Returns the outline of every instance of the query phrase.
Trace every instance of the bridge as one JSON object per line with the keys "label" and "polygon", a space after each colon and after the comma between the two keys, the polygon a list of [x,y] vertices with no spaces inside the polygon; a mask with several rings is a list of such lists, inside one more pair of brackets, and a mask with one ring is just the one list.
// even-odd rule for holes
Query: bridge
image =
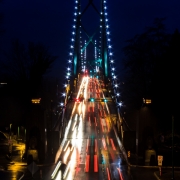
{"label": "bridge", "polygon": [[[63,109],[62,117],[59,122],[60,126],[60,137],[62,141],[55,157],[56,167],[51,175],[51,179],[81,180],[83,179],[90,180],[122,180],[129,179],[130,175],[128,169],[128,160],[125,149],[123,148],[122,141],[123,137],[122,120],[120,113],[120,109],[122,105],[118,88],[118,80],[117,78],[114,58],[111,41],[110,28],[108,16],[108,3],[106,0],[98,1],[88,0],[85,5],[79,0],[75,0],[70,50],[67,63],[66,82],[63,94],[64,98],[60,104]],[[95,13],[96,19],[92,19],[91,13],[87,16],[89,8]],[[89,33],[86,26],[88,24],[93,30],[92,25],[96,31]]]}

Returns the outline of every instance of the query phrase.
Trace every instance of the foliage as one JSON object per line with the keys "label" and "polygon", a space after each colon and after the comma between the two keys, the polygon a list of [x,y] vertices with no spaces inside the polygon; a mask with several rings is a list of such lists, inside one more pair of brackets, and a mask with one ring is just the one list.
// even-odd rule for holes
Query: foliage
{"label": "foliage", "polygon": [[52,55],[48,52],[48,48],[43,45],[44,44],[38,43],[36,44],[32,42],[29,42],[27,48],[18,40],[14,40],[12,43],[12,47],[11,51],[7,54],[6,55],[7,59],[3,63],[2,65],[4,70],[4,75],[6,79],[7,83],[8,81],[12,86],[14,90],[16,89],[15,93],[23,97],[24,99],[24,95],[29,98],[36,97],[38,91],[41,86],[41,83],[44,75],[50,70],[51,66],[56,59],[58,57],[56,57]]}
{"label": "foliage", "polygon": [[179,100],[179,84],[177,79],[179,75],[178,64],[178,60],[180,57],[179,53],[180,43],[180,35],[177,29],[173,34],[167,34],[166,31],[164,23],[163,25],[164,18],[159,19],[155,19],[152,27],[147,27],[144,33],[137,35],[133,38],[127,41],[128,45],[125,47],[123,49],[125,56],[123,62],[125,73],[123,80],[124,83],[122,87],[122,95],[124,102],[126,105],[126,110],[131,109],[139,109],[142,105],[142,98],[148,98],[152,99],[152,104],[154,109],[159,115],[162,119],[169,114],[168,118],[174,114],[176,114],[176,107],[177,97]]}

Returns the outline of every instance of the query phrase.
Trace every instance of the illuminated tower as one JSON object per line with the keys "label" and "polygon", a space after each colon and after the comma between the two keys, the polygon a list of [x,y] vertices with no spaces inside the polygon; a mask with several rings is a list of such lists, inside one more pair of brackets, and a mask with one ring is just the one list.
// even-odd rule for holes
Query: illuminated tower
{"label": "illuminated tower", "polygon": [[[107,1],[105,0],[93,0],[89,0],[83,1],[79,0],[75,0],[75,4],[74,8],[73,19],[71,45],[71,51],[69,55],[68,63],[70,63],[69,67],[71,67],[72,71],[72,76],[77,78],[77,74],[83,72],[85,67],[86,69],[94,64],[94,68],[97,64],[102,68],[102,72],[105,77],[108,77],[110,74],[110,68],[112,65],[113,58],[112,47],[110,43],[111,42],[110,37],[109,22],[108,24]],[[89,29],[93,29],[93,25],[95,27],[95,31],[89,33]],[[96,50],[91,51],[89,46],[93,46]],[[89,8],[92,14],[87,15],[89,12]],[[87,29],[87,23],[91,28]],[[99,39],[99,41],[95,41],[95,39]],[[92,57],[92,53],[96,53]],[[87,4],[81,4],[85,2]],[[94,23],[96,21],[99,23]]]}

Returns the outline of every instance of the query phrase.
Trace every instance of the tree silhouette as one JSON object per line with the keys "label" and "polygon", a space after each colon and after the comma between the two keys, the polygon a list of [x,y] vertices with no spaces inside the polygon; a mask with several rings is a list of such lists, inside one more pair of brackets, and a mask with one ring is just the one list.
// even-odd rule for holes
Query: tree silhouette
{"label": "tree silhouette", "polygon": [[11,51],[7,54],[6,55],[7,59],[3,63],[2,65],[4,70],[4,75],[8,84],[10,84],[13,91],[16,96],[18,95],[21,99],[27,102],[30,102],[31,98],[36,97],[40,91],[42,83],[43,77],[51,68],[53,63],[57,58],[57,57],[50,54],[47,47],[40,43],[37,43],[29,42],[27,47],[18,40],[14,40],[12,43],[12,47]]}
{"label": "tree silhouette", "polygon": [[[164,23],[163,25],[164,18],[156,18],[152,27],[147,27],[144,33],[137,35],[133,38],[127,41],[128,45],[123,49],[125,56],[123,63],[125,72],[125,76],[123,77],[122,96],[124,99],[124,103],[126,106],[126,110],[134,109],[138,109],[141,107],[143,98],[148,98],[152,99],[152,107],[160,119],[159,126],[163,125],[168,127],[168,123],[167,119],[171,119],[172,114],[178,114],[177,106],[176,105],[180,97],[179,93],[179,85],[178,76],[179,78],[178,60],[180,57],[179,53],[180,43],[180,35],[177,29],[173,34],[167,34],[166,31]],[[167,122],[167,126],[166,125],[165,121]]]}
{"label": "tree silhouette", "polygon": [[159,60],[159,57],[161,57],[165,50],[165,46],[167,45],[167,40],[168,36],[165,32],[165,28],[163,24],[164,19],[155,19],[153,27],[147,27],[144,33],[137,35],[133,38],[127,41],[128,45],[125,47],[123,49],[125,56],[123,63],[125,71],[125,75],[123,89],[123,95],[127,105],[131,108],[139,108],[142,104],[142,99],[144,98],[151,97],[152,79],[155,67]]}

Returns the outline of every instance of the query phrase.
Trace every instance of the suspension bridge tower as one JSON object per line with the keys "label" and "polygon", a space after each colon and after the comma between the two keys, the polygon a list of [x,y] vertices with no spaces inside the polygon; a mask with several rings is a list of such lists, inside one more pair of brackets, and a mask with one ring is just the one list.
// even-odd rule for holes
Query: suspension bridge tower
{"label": "suspension bridge tower", "polygon": [[106,79],[110,76],[110,69],[113,64],[113,54],[111,51],[112,46],[111,45],[109,26],[108,18],[107,5],[107,0],[75,0],[73,19],[73,28],[71,42],[71,49],[69,62],[71,63],[71,69],[73,77],[77,77],[78,74],[83,72],[87,70],[92,71],[100,70],[103,75]]}

